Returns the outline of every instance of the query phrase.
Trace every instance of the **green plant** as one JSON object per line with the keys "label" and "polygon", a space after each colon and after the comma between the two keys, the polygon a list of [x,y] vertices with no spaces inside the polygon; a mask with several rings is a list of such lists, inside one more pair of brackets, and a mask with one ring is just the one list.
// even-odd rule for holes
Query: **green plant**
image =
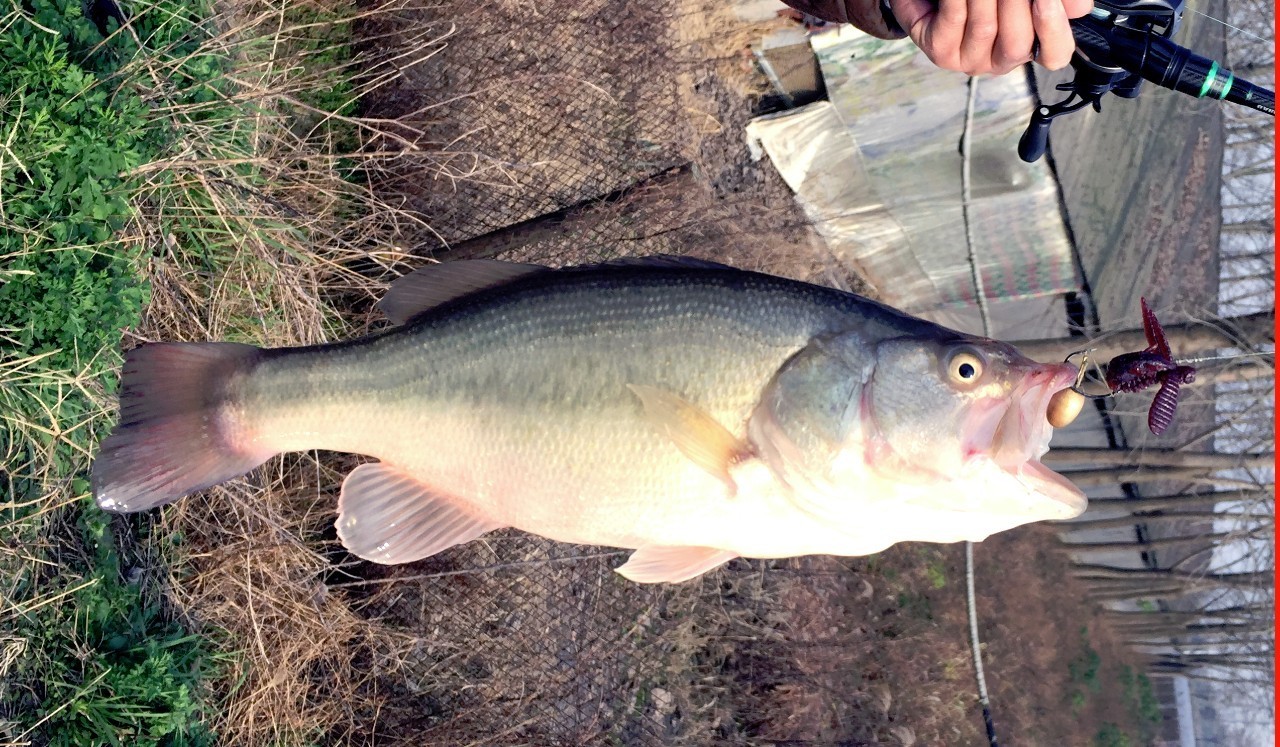
{"label": "green plant", "polygon": [[8,92],[0,102],[0,121],[9,123],[10,158],[0,160],[0,193],[4,196],[0,253],[14,276],[0,288],[0,318],[18,349],[33,353],[52,353],[42,366],[76,370],[101,349],[117,345],[119,329],[135,322],[148,293],[132,272],[136,251],[112,238],[130,216],[123,175],[140,165],[146,112],[137,97],[116,96],[89,70],[72,62],[69,42],[61,36],[25,31],[16,24],[0,36],[0,89]]}
{"label": "green plant", "polygon": [[1082,626],[1080,632],[1081,652],[1067,663],[1071,688],[1068,695],[1073,713],[1079,713],[1087,703],[1089,694],[1099,693],[1102,684],[1099,675],[1101,667],[1101,657],[1090,645],[1087,626]]}
{"label": "green plant", "polygon": [[[279,706],[305,710],[307,722],[280,731],[315,738],[325,730],[293,685],[306,671],[276,685],[274,671],[221,665],[211,639],[194,636],[161,601],[159,574],[136,574],[131,559],[146,519],[108,519],[86,498],[88,459],[111,419],[121,329],[140,326],[146,335],[181,336],[195,330],[189,299],[207,299],[195,315],[205,334],[257,342],[283,331],[292,340],[325,336],[347,323],[318,299],[317,285],[366,252],[360,232],[349,232],[368,196],[351,182],[363,173],[340,155],[358,149],[350,45],[351,21],[360,11],[341,2],[230,7],[162,0],[130,3],[130,24],[105,42],[82,16],[78,0],[34,0],[13,6],[0,25],[0,454],[0,535],[22,551],[0,556],[0,580],[25,649],[0,675],[0,743],[173,745],[210,743],[213,722],[225,736],[252,723],[263,691],[280,693]],[[236,697],[250,701],[248,718],[228,726]],[[144,280],[157,273],[171,282],[157,300]],[[181,584],[188,568],[178,567],[168,576]],[[208,691],[219,692],[219,710],[210,709]],[[296,743],[280,734],[262,743]],[[299,333],[299,316],[313,325]]]}
{"label": "green plant", "polygon": [[35,0],[0,30],[0,119],[5,158],[0,158],[0,255],[6,267],[0,291],[0,327],[16,348],[30,354],[48,353],[42,369],[80,371],[86,362],[95,362],[95,373],[111,368],[121,329],[134,325],[151,292],[135,271],[144,254],[141,240],[121,237],[121,230],[133,217],[138,167],[165,151],[173,137],[172,128],[144,97],[154,97],[158,76],[143,75],[138,61],[158,56],[176,61],[164,70],[167,102],[193,106],[219,98],[221,63],[212,55],[195,53],[202,35],[195,23],[203,9],[172,1],[136,6],[130,33],[119,33],[104,43],[75,0]]}
{"label": "green plant", "polygon": [[[99,398],[115,391],[113,376],[121,330],[137,323],[150,291],[138,274],[144,243],[125,234],[135,217],[136,169],[166,149],[173,133],[145,100],[138,59],[182,52],[199,37],[186,4],[136,5],[132,33],[117,35],[105,45],[75,0],[26,2],[0,25],[0,274],[0,436],[6,492],[0,505],[4,531],[25,549],[0,557],[13,628],[25,647],[6,673],[5,691],[21,693],[0,732],[52,745],[115,744],[172,745],[209,743],[209,734],[202,722],[200,679],[211,659],[202,641],[186,632],[139,582],[125,581],[107,517],[88,500],[87,455],[107,425]],[[189,57],[175,69],[171,95],[191,102],[207,95],[208,85],[189,73],[199,71],[200,57]]]}
{"label": "green plant", "polygon": [[910,616],[922,620],[933,620],[933,614],[931,602],[926,595],[908,591],[898,593],[897,599],[899,607]]}
{"label": "green plant", "polygon": [[26,641],[26,655],[19,663],[19,675],[24,677],[38,704],[26,716],[32,725],[25,730],[38,743],[69,747],[88,744],[137,745],[141,747],[212,744],[212,736],[203,719],[203,697],[201,681],[216,660],[202,640],[168,618],[157,599],[135,580],[127,580],[107,515],[86,503],[76,522],[86,555],[66,554],[57,573],[38,578],[41,594],[20,609],[13,630]]}
{"label": "green plant", "polygon": [[1130,712],[1138,723],[1144,742],[1154,737],[1163,719],[1161,708],[1149,678],[1144,674],[1135,671],[1132,667],[1124,666],[1121,670],[1119,677],[1125,703]]}
{"label": "green plant", "polygon": [[107,516],[95,508],[86,506],[78,519],[85,545],[94,551],[88,577],[78,584],[71,603],[51,612],[31,634],[45,653],[44,671],[61,676],[46,678],[41,717],[47,719],[37,732],[44,735],[50,745],[77,745],[94,743],[129,744],[143,746],[212,744],[212,737],[202,718],[201,682],[212,660],[201,638],[188,633],[166,616],[158,601],[145,594],[138,583],[125,580]]}
{"label": "green plant", "polygon": [[942,560],[938,559],[929,563],[926,567],[926,574],[932,587],[939,590],[945,588],[947,581],[945,567]]}
{"label": "green plant", "polygon": [[1133,747],[1133,743],[1129,736],[1124,733],[1116,724],[1108,722],[1102,725],[1094,737],[1093,741],[1094,747]]}

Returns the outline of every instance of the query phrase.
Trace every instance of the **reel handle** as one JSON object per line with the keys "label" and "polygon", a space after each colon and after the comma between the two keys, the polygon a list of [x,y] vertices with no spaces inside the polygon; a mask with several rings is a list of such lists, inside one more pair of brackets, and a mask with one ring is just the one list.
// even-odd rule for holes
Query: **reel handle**
{"label": "reel handle", "polygon": [[1041,105],[1037,107],[1032,116],[1027,128],[1019,140],[1017,151],[1019,156],[1024,162],[1031,163],[1036,161],[1043,156],[1046,150],[1051,122],[1050,111],[1049,107]]}

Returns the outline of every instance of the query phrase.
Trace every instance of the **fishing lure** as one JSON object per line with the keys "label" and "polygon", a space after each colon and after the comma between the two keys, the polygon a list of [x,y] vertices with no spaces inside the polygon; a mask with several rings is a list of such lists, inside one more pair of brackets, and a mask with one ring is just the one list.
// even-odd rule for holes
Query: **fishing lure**
{"label": "fishing lure", "polygon": [[1145,350],[1118,355],[1105,365],[1105,382],[1112,392],[1135,392],[1155,386],[1160,387],[1152,402],[1148,414],[1148,427],[1154,435],[1161,435],[1173,421],[1181,386],[1195,381],[1195,367],[1175,362],[1165,333],[1143,297],[1141,303],[1144,331],[1148,346]]}
{"label": "fishing lure", "polygon": [[[1081,355],[1076,383],[1056,397],[1048,413],[1051,424],[1057,427],[1072,420],[1086,399],[1102,399],[1120,393],[1136,392],[1155,386],[1160,387],[1148,411],[1148,427],[1154,435],[1161,435],[1173,421],[1181,386],[1195,381],[1196,368],[1174,359],[1165,333],[1144,298],[1141,302],[1145,337],[1149,346],[1144,350],[1119,354],[1102,367],[1090,359],[1091,349],[1077,351],[1068,356],[1065,363]],[[1092,381],[1096,391],[1085,391],[1086,381]],[[1101,377],[1101,382],[1091,376],[1092,371]],[[1097,391],[1104,384],[1106,391]]]}

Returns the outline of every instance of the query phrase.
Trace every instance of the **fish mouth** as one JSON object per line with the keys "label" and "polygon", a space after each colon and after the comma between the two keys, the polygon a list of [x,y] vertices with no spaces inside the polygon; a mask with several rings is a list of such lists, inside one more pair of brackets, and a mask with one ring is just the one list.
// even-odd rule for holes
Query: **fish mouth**
{"label": "fish mouth", "polygon": [[1048,450],[1053,428],[1048,419],[1050,402],[1055,394],[1073,385],[1076,379],[1076,368],[1066,364],[1031,364],[1009,397],[1001,399],[1004,406],[996,406],[978,413],[970,453],[988,455],[997,466],[1021,483],[1031,494],[1045,498],[1042,505],[1025,507],[1050,519],[1067,519],[1080,515],[1088,505],[1084,493],[1066,478],[1043,465],[1040,460]]}

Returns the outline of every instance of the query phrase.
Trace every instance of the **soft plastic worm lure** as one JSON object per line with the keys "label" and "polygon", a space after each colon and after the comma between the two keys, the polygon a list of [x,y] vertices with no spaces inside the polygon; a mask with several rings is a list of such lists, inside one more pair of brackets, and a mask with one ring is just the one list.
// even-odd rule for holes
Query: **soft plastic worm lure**
{"label": "soft plastic worm lure", "polygon": [[[1078,412],[1078,406],[1086,399],[1101,399],[1122,392],[1135,392],[1155,386],[1160,387],[1148,411],[1148,425],[1153,434],[1160,435],[1171,423],[1175,413],[1181,385],[1195,381],[1195,367],[1174,360],[1165,334],[1154,314],[1142,298],[1144,331],[1148,346],[1145,350],[1118,355],[1102,367],[1090,359],[1091,349],[1077,351],[1067,356],[1065,363],[1080,355],[1078,379],[1069,390],[1080,398],[1062,398],[1050,412],[1051,423],[1058,427],[1056,420],[1070,422],[1057,411],[1067,411],[1069,402],[1072,406],[1071,412]],[[1093,391],[1086,392],[1086,383]],[[1106,391],[1098,391],[1104,384]]]}
{"label": "soft plastic worm lure", "polygon": [[1107,363],[1105,369],[1105,381],[1112,392],[1136,392],[1156,385],[1160,387],[1148,411],[1148,426],[1153,434],[1160,435],[1172,422],[1176,409],[1181,385],[1193,382],[1195,378],[1195,367],[1183,365],[1174,360],[1166,337],[1156,317],[1143,297],[1141,301],[1145,336],[1149,346],[1145,350],[1118,355]]}

